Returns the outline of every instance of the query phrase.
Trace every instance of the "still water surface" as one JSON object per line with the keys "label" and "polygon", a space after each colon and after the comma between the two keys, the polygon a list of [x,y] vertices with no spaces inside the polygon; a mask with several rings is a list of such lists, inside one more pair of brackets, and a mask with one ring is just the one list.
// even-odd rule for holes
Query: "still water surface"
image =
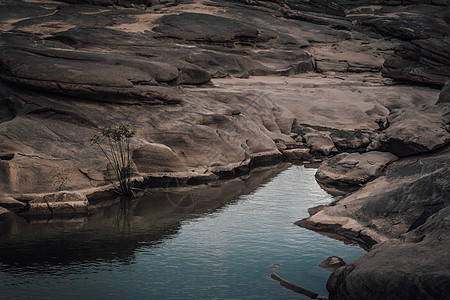
{"label": "still water surface", "polygon": [[34,220],[29,224],[19,222],[10,226],[7,233],[3,233],[0,240],[0,299],[293,299],[309,299],[284,288],[270,278],[270,265],[279,264],[276,273],[292,283],[326,296],[325,284],[330,273],[316,266],[329,256],[336,255],[348,262],[363,254],[364,250],[296,226],[294,222],[307,216],[307,208],[331,202],[333,198],[319,187],[314,178],[315,169],[301,166],[287,166],[254,172],[249,176],[218,185],[197,187],[187,191],[165,190],[157,191],[125,207],[115,203],[85,218],[75,218],[68,220]]}

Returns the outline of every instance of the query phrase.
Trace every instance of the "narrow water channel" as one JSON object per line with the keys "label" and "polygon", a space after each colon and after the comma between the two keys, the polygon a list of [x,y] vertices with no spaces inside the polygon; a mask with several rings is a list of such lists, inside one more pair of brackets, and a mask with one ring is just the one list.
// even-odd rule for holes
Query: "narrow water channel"
{"label": "narrow water channel", "polygon": [[331,202],[333,198],[319,187],[314,178],[315,169],[292,165],[273,168],[252,172],[249,176],[214,185],[195,187],[187,190],[161,189],[124,207],[117,201],[82,218],[39,220],[33,220],[29,223],[17,221],[0,230],[0,298],[5,299],[230,299],[309,299],[282,287],[270,277],[272,265],[278,264],[277,274],[290,282],[326,296],[325,285],[330,272],[316,266],[329,256],[336,255],[348,262],[363,254],[365,250],[296,226],[294,222],[308,215],[307,208]]}

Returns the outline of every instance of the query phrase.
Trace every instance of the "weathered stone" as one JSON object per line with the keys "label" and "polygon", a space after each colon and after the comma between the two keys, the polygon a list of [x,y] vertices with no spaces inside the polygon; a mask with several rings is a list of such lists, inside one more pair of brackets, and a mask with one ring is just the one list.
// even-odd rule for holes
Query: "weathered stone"
{"label": "weathered stone", "polygon": [[318,182],[326,186],[334,186],[338,187],[347,186],[361,185],[376,178],[387,165],[398,159],[398,157],[390,153],[386,152],[371,151],[362,154],[356,153],[342,153],[326,160],[321,164],[315,175]]}
{"label": "weathered stone", "polygon": [[12,212],[5,208],[1,207],[0,208],[0,221],[3,221],[14,215]]}
{"label": "weathered stone", "polygon": [[167,15],[158,20],[159,25],[152,30],[160,33],[162,37],[174,38],[184,40],[211,43],[229,43],[233,46],[240,43],[254,43],[266,39],[260,33],[257,28],[231,19],[213,15],[196,13],[183,13],[176,15]]}
{"label": "weathered stone", "polygon": [[68,215],[79,214],[86,214],[88,209],[88,201],[86,196],[76,192],[61,191],[57,193],[47,195],[40,197],[39,195],[31,198],[35,198],[29,201],[25,210],[21,212],[21,215],[27,216],[52,215],[63,215],[70,214]]}
{"label": "weathered stone", "polygon": [[178,93],[163,87],[150,87],[159,84],[158,82],[169,82],[178,78],[179,72],[177,68],[169,64],[156,61],[142,60],[84,52],[80,54],[75,54],[71,51],[44,49],[14,49],[4,48],[0,54],[0,60],[2,64],[2,78],[16,84],[48,92],[54,92],[74,96],[83,96],[90,99],[118,102],[142,101],[149,103],[176,103],[180,101]]}
{"label": "weathered stone", "polygon": [[309,160],[311,157],[310,150],[307,148],[297,148],[293,149],[286,149],[281,152],[286,156],[287,159],[292,160],[300,160],[304,161],[305,160]]}
{"label": "weathered stone", "polygon": [[[115,0],[18,1],[3,0],[0,12],[0,77],[0,192],[29,203],[30,213],[51,214],[86,213],[85,201],[75,201],[60,190],[87,191],[94,203],[107,196],[107,159],[89,141],[102,127],[128,122],[137,130],[131,144],[133,162],[143,179],[142,187],[168,183],[178,177],[185,183],[197,183],[245,174],[255,165],[273,163],[283,159],[279,149],[287,156],[300,154],[294,148],[309,140],[309,146],[320,155],[333,153],[335,145],[339,150],[361,148],[374,138],[370,132],[382,130],[392,143],[377,137],[380,147],[392,148],[402,155],[420,152],[418,156],[390,164],[381,176],[350,197],[329,208],[310,210],[314,215],[304,224],[352,238],[368,246],[400,236],[400,247],[390,241],[379,246],[376,255],[363,257],[368,260],[341,268],[330,279],[331,297],[349,299],[396,298],[432,297],[445,299],[448,280],[446,210],[443,196],[448,195],[448,158],[432,159],[421,152],[444,147],[449,114],[444,100],[435,108],[413,109],[425,105],[435,105],[439,91],[430,88],[394,84],[397,80],[440,87],[449,79],[448,32],[448,0],[297,1],[289,11],[283,1],[191,1],[180,3],[168,0],[119,1]],[[395,109],[411,109],[407,122],[394,119]],[[381,68],[384,75],[395,80],[385,81],[378,76]],[[404,122],[404,131],[394,132],[397,125]],[[226,188],[227,196],[238,189]],[[427,124],[418,131],[417,122]],[[361,287],[369,294],[357,294]],[[7,219],[15,215],[6,210]],[[409,290],[401,295],[403,285]],[[403,140],[398,148],[395,139]]]}
{"label": "weathered stone", "polygon": [[32,202],[35,202],[33,203],[43,202],[47,203],[62,202],[84,202],[84,204],[87,200],[87,198],[83,195],[79,193],[75,192],[62,191],[57,193],[44,196],[43,197],[43,198]]}
{"label": "weathered stone", "polygon": [[310,147],[312,153],[316,153],[324,155],[328,155],[333,152],[337,152],[337,150],[330,136],[330,132],[322,132],[317,131],[313,132],[307,133],[304,136],[305,141],[307,146]]}
{"label": "weathered stone", "polygon": [[141,145],[133,151],[132,158],[137,168],[140,173],[163,173],[181,171],[186,171],[186,169],[179,157],[167,146],[162,144],[147,143],[142,145]]}
{"label": "weathered stone", "polygon": [[340,267],[345,266],[346,264],[342,258],[335,256],[331,256],[319,264],[319,267],[323,268],[330,271],[334,271]]}
{"label": "weathered stone", "polygon": [[430,38],[423,40],[415,40],[410,43],[406,43],[396,49],[395,53],[386,59],[382,72],[384,76],[400,81],[411,81],[421,84],[425,84],[441,88],[450,77],[450,55],[444,50],[450,46],[450,40],[447,38]]}
{"label": "weathered stone", "polygon": [[407,299],[429,299],[446,297],[449,290],[445,282],[449,280],[448,269],[450,262],[445,253],[450,245],[448,233],[449,189],[447,179],[450,174],[449,164],[450,160],[450,148],[447,147],[439,151],[426,155],[403,158],[389,165],[380,177],[369,183],[365,187],[312,216],[297,223],[317,231],[338,233],[358,241],[370,247],[376,243],[382,243],[373,247],[367,254],[343,267],[336,270],[330,278],[327,286],[330,292],[330,299],[380,299],[384,298]]}
{"label": "weathered stone", "polygon": [[443,116],[448,113],[449,107],[440,107],[430,106],[416,109],[400,109],[392,111],[388,118],[389,127],[380,133],[368,148],[378,150],[390,152],[400,157],[430,151],[445,145],[450,141],[450,135],[446,121]]}
{"label": "weathered stone", "polygon": [[331,132],[330,136],[334,144],[339,150],[364,148],[368,146],[371,142],[372,138],[376,136],[373,132],[356,130],[357,131],[350,131],[336,130]]}

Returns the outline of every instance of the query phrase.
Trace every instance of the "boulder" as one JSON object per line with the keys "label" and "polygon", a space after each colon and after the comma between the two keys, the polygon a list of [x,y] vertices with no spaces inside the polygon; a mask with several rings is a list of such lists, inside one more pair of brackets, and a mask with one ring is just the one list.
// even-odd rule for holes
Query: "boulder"
{"label": "boulder", "polygon": [[371,142],[372,138],[377,135],[371,131],[356,130],[354,131],[335,130],[331,132],[330,136],[334,144],[340,151],[348,149],[357,149],[366,148]]}
{"label": "boulder", "polygon": [[180,172],[187,171],[183,164],[179,157],[167,146],[162,144],[152,143],[146,143],[137,147],[133,150],[132,157],[133,162],[134,162],[139,173],[159,173]]}
{"label": "boulder", "polygon": [[319,267],[330,271],[334,271],[340,267],[344,266],[346,265],[345,261],[341,258],[336,256],[331,256],[319,264]]}
{"label": "boulder", "polygon": [[450,107],[428,106],[420,108],[413,108],[397,109],[392,111],[388,118],[389,127],[381,132],[368,148],[368,149],[384,151],[390,152],[400,157],[426,152],[436,149],[445,145],[450,141],[450,133],[444,116],[448,113]]}
{"label": "boulder", "polygon": [[338,269],[331,275],[327,283],[327,288],[330,293],[329,299],[435,299],[446,298],[450,290],[447,283],[450,279],[448,271],[450,261],[447,254],[447,250],[450,245],[450,240],[444,226],[449,226],[448,215],[450,211],[448,206],[428,218],[427,223],[415,230],[404,235],[406,241],[390,240],[376,246],[367,254],[345,266]]}
{"label": "boulder", "polygon": [[309,132],[304,135],[305,142],[307,146],[311,149],[311,153],[315,153],[321,155],[328,155],[332,153],[333,152],[337,152],[337,150],[330,136],[330,133],[328,132],[312,131],[314,132]]}
{"label": "boulder", "polygon": [[351,186],[357,186],[365,183],[378,177],[383,169],[390,163],[391,163],[399,158],[391,153],[385,152],[371,151],[362,154],[356,153],[341,153],[324,161],[318,169],[315,175],[318,182],[326,186],[342,187]]}

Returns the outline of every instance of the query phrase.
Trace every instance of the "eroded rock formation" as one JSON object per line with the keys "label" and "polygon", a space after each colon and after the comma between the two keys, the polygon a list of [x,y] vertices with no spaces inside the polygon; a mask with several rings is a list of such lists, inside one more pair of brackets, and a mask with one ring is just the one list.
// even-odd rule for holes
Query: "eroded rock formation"
{"label": "eroded rock formation", "polygon": [[367,254],[334,272],[330,278],[327,286],[330,292],[330,299],[359,299],[363,298],[374,299],[388,298],[407,299],[433,299],[445,296],[449,292],[448,285],[444,284],[449,278],[448,270],[450,263],[446,252],[450,244],[448,236],[448,227],[449,189],[448,185],[450,149],[447,147],[436,152],[425,155],[405,158],[388,165],[380,177],[369,183],[358,191],[306,219],[299,221],[300,225],[322,232],[337,232],[352,239],[358,240],[369,247],[375,245]]}
{"label": "eroded rock formation", "polygon": [[[445,213],[448,209],[448,155],[449,129],[448,84],[440,91],[450,77],[448,42],[450,3],[446,0],[414,1],[282,1],[162,1],[70,0],[62,1],[0,0],[0,214],[2,219],[17,218],[15,213],[56,214],[83,213],[108,194],[110,165],[101,152],[90,140],[102,127],[128,123],[137,131],[131,143],[134,175],[140,187],[165,186],[174,178],[179,182],[192,184],[243,175],[256,165],[275,163],[287,158],[301,161],[344,152],[323,164],[317,176],[329,185],[366,185],[360,190],[303,221],[301,225],[320,231],[331,231],[357,240],[368,247],[380,243],[359,260],[338,269],[329,280],[330,297],[338,299],[378,299],[387,296],[423,299],[448,295],[444,282],[449,276],[445,250],[449,247]],[[410,270],[400,257],[404,250],[406,260],[417,262]],[[392,280],[387,289],[381,288],[387,280]],[[415,260],[413,253],[419,253],[420,261]],[[407,293],[398,286],[408,286]]]}

